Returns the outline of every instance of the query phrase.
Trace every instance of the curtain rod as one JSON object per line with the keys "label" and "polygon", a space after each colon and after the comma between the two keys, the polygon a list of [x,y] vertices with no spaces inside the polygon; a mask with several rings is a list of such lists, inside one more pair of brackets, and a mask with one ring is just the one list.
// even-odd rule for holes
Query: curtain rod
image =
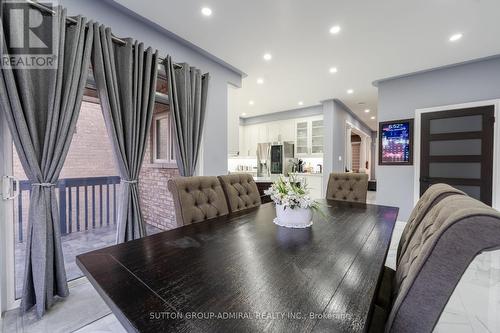
{"label": "curtain rod", "polygon": [[[44,11],[51,14],[51,15],[55,15],[56,13],[55,11],[49,8],[44,5],[38,3],[38,2],[31,0],[27,0],[28,3],[34,7],[42,11]],[[126,45],[125,41],[119,38],[112,35],[112,41],[118,44],[122,45]],[[66,19],[70,24],[75,24],[78,22],[73,18],[68,16]],[[182,67],[179,63],[175,63],[173,64],[175,68],[182,68]],[[159,63],[163,63],[164,59],[159,57]]]}

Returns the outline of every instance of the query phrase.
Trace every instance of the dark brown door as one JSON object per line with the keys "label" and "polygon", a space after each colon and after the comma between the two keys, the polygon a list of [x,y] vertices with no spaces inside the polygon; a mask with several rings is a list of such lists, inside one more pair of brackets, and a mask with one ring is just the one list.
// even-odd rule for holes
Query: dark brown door
{"label": "dark brown door", "polygon": [[463,191],[470,196],[480,200],[488,205],[492,204],[493,141],[494,137],[494,106],[488,106],[454,110],[428,113],[422,114],[421,123],[421,153],[420,176],[420,195],[422,195],[429,186],[436,183],[446,183]]}

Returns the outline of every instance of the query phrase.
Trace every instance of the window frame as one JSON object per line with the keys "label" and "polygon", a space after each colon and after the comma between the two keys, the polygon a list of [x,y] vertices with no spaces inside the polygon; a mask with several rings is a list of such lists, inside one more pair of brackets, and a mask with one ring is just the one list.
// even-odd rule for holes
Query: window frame
{"label": "window frame", "polygon": [[[173,146],[173,142],[172,117],[170,111],[167,111],[154,114],[152,124],[152,155],[151,153],[152,160],[151,162],[156,165],[159,165],[164,168],[177,168],[177,165],[175,157],[175,151]],[[166,118],[168,123],[166,134],[168,139],[167,159],[163,159],[157,158],[158,154],[158,143],[157,139],[158,137],[157,133],[158,129],[157,122]]]}

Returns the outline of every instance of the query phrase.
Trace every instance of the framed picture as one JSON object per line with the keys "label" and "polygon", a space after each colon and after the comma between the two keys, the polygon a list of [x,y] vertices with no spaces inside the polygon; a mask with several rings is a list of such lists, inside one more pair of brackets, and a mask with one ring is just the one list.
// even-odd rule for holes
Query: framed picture
{"label": "framed picture", "polygon": [[388,121],[379,123],[379,165],[413,165],[413,119],[403,119],[405,120]]}

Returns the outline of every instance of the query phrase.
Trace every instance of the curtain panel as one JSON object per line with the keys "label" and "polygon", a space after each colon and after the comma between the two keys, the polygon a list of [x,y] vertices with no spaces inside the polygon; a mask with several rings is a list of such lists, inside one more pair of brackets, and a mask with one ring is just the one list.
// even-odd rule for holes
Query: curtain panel
{"label": "curtain panel", "polygon": [[157,75],[158,53],[150,48],[145,49],[143,44],[126,38],[124,46],[113,41],[111,29],[101,25],[94,24],[94,46],[92,56],[92,61],[94,76],[107,130],[112,143],[116,163],[122,180],[117,215],[117,243],[128,241],[146,236],[146,232],[140,205],[138,185],[138,178],[145,153],[145,149],[151,125],[155,100]]}
{"label": "curtain panel", "polygon": [[179,170],[180,176],[193,176],[195,172],[198,160],[202,137],[205,117],[209,80],[210,78],[208,74],[201,74],[200,70],[185,63],[180,65],[180,68],[175,68],[174,63],[169,55],[164,62],[166,69],[169,91],[170,110],[172,114],[175,140],[176,159]]}
{"label": "curtain panel", "polygon": [[[86,18],[76,17],[76,24],[66,25],[66,11],[58,7],[52,19],[55,27],[54,32],[51,25],[42,25],[37,32],[46,36],[55,33],[53,49],[56,66],[52,69],[4,67],[0,68],[0,81],[1,109],[5,114],[22,166],[31,184],[26,251],[26,263],[21,308],[25,312],[35,306],[37,315],[42,316],[53,304],[56,296],[64,297],[69,294],[64,264],[59,223],[60,219],[55,187],[68,152],[78,118],[89,66],[93,37],[92,25],[87,29]],[[16,51],[10,48],[9,37],[11,30],[22,31],[25,27],[22,21],[9,16],[4,12],[2,16],[2,56],[16,55]]]}

